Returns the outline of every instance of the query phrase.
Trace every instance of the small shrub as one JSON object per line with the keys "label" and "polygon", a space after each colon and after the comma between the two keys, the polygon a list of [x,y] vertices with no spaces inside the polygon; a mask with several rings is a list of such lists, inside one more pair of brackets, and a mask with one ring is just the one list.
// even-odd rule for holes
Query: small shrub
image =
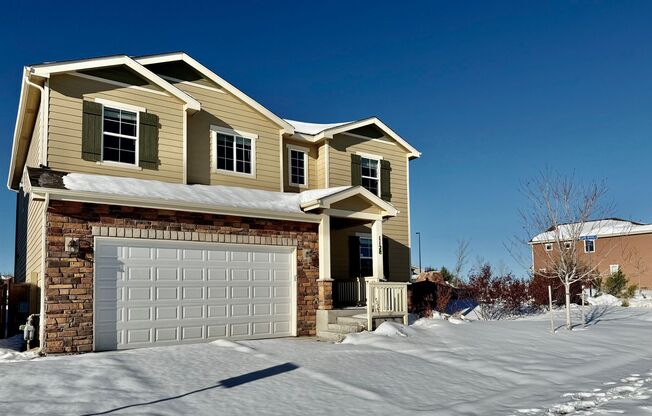
{"label": "small shrub", "polygon": [[500,276],[494,276],[490,264],[485,264],[476,272],[471,274],[467,283],[463,284],[460,289],[478,304],[478,315],[481,319],[490,320],[495,320],[503,318],[513,313],[519,312],[524,305],[528,302],[527,283],[514,278],[511,274],[507,274]]}
{"label": "small shrub", "polygon": [[[549,304],[548,286],[550,285],[552,290],[552,302],[554,306],[561,306],[565,305],[565,289],[563,284],[558,277],[540,273],[536,273],[530,281],[528,285],[528,294],[532,302],[533,306],[541,308],[547,308]],[[582,282],[576,282],[570,285],[571,302],[576,303],[580,303],[582,286]]]}
{"label": "small shrub", "polygon": [[617,297],[622,300],[622,306],[629,306],[629,299],[635,296],[635,293],[638,288],[636,284],[628,285],[629,281],[625,274],[620,269],[606,278],[601,288],[603,293],[606,293]]}
{"label": "small shrub", "polygon": [[627,286],[628,280],[625,275],[621,270],[619,270],[607,277],[602,287],[602,292],[608,294],[618,297],[620,297],[623,292]]}

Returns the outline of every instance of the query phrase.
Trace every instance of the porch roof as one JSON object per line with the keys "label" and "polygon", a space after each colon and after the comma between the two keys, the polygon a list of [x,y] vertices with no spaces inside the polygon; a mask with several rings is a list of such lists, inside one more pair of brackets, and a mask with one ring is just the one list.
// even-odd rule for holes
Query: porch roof
{"label": "porch roof", "polygon": [[287,219],[296,221],[319,222],[319,216],[312,212],[315,208],[329,207],[331,203],[358,195],[385,210],[389,210],[388,215],[396,211],[393,207],[363,188],[347,186],[303,191],[299,193],[289,193],[220,185],[190,185],[132,178],[80,173],[70,173],[40,168],[28,168],[29,187],[32,193],[43,194],[47,193],[53,198],[73,201],[168,209],[183,211],[211,212],[252,217]]}

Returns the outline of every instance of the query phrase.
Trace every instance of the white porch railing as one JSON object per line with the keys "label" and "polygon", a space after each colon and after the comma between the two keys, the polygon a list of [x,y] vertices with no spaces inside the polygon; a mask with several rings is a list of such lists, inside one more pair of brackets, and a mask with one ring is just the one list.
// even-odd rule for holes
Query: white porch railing
{"label": "white porch railing", "polygon": [[368,324],[367,328],[369,331],[373,330],[373,318],[391,318],[402,317],[404,325],[408,324],[407,282],[391,282],[367,281],[366,285],[367,303],[367,320]]}

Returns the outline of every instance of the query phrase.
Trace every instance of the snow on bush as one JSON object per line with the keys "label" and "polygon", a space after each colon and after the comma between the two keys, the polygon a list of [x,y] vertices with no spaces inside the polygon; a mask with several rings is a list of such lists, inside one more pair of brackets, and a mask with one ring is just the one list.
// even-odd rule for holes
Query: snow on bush
{"label": "snow on bush", "polygon": [[616,306],[620,306],[622,302],[616,297],[610,294],[603,294],[601,295],[587,298],[587,302],[591,305]]}

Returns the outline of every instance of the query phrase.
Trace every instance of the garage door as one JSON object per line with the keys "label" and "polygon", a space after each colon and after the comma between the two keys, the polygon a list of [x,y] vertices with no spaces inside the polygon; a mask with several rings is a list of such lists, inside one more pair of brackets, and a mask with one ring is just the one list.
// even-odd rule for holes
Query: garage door
{"label": "garage door", "polygon": [[95,350],[123,349],[196,342],[220,338],[243,339],[295,336],[295,308],[294,257],[292,248],[150,240],[127,240],[97,238],[95,242]]}

